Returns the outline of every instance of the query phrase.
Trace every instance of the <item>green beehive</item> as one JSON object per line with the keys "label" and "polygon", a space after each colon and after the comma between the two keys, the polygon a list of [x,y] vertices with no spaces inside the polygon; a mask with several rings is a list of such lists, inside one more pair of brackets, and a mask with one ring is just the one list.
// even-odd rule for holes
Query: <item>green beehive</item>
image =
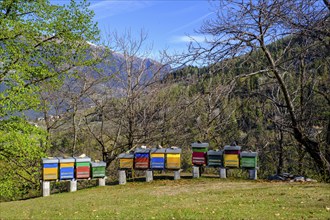
{"label": "green beehive", "polygon": [[105,173],[106,167],[106,163],[102,161],[98,161],[100,162],[91,162],[91,177],[94,178],[104,178],[106,175],[106,171]]}
{"label": "green beehive", "polygon": [[257,160],[258,156],[257,152],[250,152],[244,151],[240,153],[240,164],[242,168],[256,168],[257,166]]}

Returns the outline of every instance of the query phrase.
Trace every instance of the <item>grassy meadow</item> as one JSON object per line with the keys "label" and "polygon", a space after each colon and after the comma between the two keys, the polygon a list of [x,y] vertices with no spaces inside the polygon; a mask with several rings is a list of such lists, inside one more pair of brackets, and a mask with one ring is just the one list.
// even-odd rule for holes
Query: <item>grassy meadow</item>
{"label": "grassy meadow", "polygon": [[203,177],[195,180],[187,176],[175,181],[168,177],[155,177],[153,182],[147,183],[142,180],[137,179],[124,185],[108,185],[104,187],[95,187],[81,190],[71,193],[59,193],[46,197],[42,197],[26,200],[1,203],[1,219],[330,219],[330,185],[321,183],[289,183],[261,181],[263,180],[254,181],[238,179],[221,179],[213,177]]}

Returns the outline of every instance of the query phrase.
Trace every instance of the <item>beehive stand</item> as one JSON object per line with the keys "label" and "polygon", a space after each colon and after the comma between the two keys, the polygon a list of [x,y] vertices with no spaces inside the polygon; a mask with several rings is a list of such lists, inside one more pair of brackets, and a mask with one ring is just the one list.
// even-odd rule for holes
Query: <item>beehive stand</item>
{"label": "beehive stand", "polygon": [[175,172],[174,170],[174,180],[179,180],[180,178],[180,170],[176,170]]}
{"label": "beehive stand", "polygon": [[69,192],[73,192],[77,191],[77,180],[70,180],[69,183]]}
{"label": "beehive stand", "polygon": [[42,189],[43,197],[51,195],[50,194],[50,181],[42,181]]}
{"label": "beehive stand", "polygon": [[146,173],[146,182],[150,182],[153,181],[153,171],[151,170],[147,170]]}
{"label": "beehive stand", "polygon": [[106,178],[99,178],[98,181],[98,185],[101,186],[105,186],[105,182]]}
{"label": "beehive stand", "polygon": [[126,184],[126,171],[124,170],[119,170],[119,185],[123,185]]}
{"label": "beehive stand", "polygon": [[253,180],[257,180],[257,169],[253,169],[249,170],[249,179]]}
{"label": "beehive stand", "polygon": [[196,166],[193,166],[193,178],[199,178],[200,176],[200,167]]}
{"label": "beehive stand", "polygon": [[221,178],[226,178],[226,169],[224,168],[220,168],[220,173],[219,171],[220,177]]}

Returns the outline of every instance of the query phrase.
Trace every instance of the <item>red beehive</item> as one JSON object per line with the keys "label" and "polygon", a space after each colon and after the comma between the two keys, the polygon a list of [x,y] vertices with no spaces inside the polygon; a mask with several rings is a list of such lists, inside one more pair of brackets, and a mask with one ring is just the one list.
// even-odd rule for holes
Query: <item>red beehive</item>
{"label": "red beehive", "polygon": [[202,152],[193,152],[192,155],[192,163],[196,165],[202,165],[206,164],[206,153]]}

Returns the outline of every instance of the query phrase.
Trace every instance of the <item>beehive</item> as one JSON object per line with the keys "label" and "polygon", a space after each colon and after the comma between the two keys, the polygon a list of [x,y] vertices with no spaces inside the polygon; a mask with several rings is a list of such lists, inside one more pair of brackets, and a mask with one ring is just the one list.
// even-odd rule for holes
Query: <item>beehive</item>
{"label": "beehive", "polygon": [[62,180],[69,180],[74,179],[74,167],[75,159],[72,157],[58,157],[59,161],[59,179]]}
{"label": "beehive", "polygon": [[74,157],[75,161],[75,166],[76,170],[75,171],[75,175],[76,179],[86,179],[90,178],[90,168],[91,158],[90,158],[86,156],[84,157]]}
{"label": "beehive", "polygon": [[207,143],[193,143],[191,144],[193,153],[192,154],[192,161],[193,165],[201,166],[202,165],[206,165],[206,158],[209,144]]}
{"label": "beehive", "polygon": [[164,148],[156,149],[158,148],[152,148],[150,151],[150,168],[153,169],[165,169],[165,155],[166,149]]}
{"label": "beehive", "polygon": [[134,153],[134,168],[137,169],[149,169],[149,163],[150,157],[149,155],[150,149],[141,148],[137,148]]}
{"label": "beehive", "polygon": [[223,158],[223,152],[221,151],[209,150],[207,153],[207,163],[208,161],[207,165],[211,167],[221,167],[224,165],[222,164]]}
{"label": "beehive", "polygon": [[42,162],[43,178],[44,181],[51,180],[57,180],[58,178],[58,159],[55,157],[51,157],[47,158],[42,158]]}
{"label": "beehive", "polygon": [[106,163],[102,161],[98,161],[100,162],[91,162],[91,177],[94,178],[102,178],[106,176],[106,171],[105,173],[106,167]]}
{"label": "beehive", "polygon": [[257,159],[258,155],[257,152],[251,152],[243,151],[242,153],[241,151],[240,158],[240,164],[242,168],[256,168],[257,166]]}
{"label": "beehive", "polygon": [[239,146],[230,146],[228,145],[224,147],[224,152],[223,161],[224,167],[238,168],[240,166],[239,159],[241,147]]}
{"label": "beehive", "polygon": [[123,153],[118,156],[119,160],[119,165],[120,169],[133,169],[134,155],[133,153]]}
{"label": "beehive", "polygon": [[168,169],[179,170],[181,167],[181,154],[182,150],[179,148],[167,148],[166,151],[166,168]]}

